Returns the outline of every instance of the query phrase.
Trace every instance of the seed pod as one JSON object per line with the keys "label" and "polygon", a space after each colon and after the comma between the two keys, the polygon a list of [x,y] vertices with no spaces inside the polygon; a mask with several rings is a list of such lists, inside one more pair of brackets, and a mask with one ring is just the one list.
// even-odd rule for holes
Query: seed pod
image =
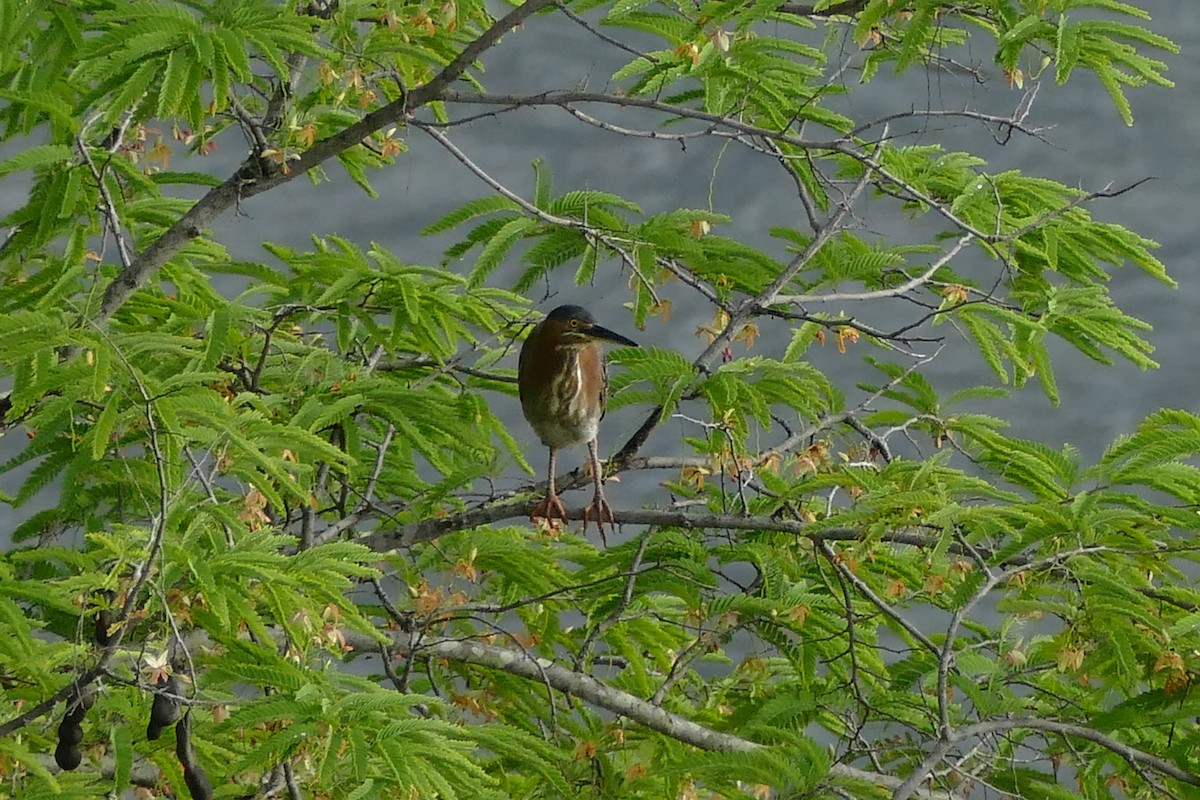
{"label": "seed pod", "polygon": [[[63,729],[60,725],[60,740],[55,752],[55,760],[58,766],[64,770],[74,770],[81,764],[82,758],[82,753],[76,744],[72,744],[66,741],[62,737]],[[82,739],[82,729],[78,726],[74,726],[79,732],[79,738]]]}
{"label": "seed pod", "polygon": [[190,712],[187,712],[176,726],[176,754],[183,768],[184,779],[193,800],[211,800],[213,793],[212,785],[205,771],[196,761],[190,737],[191,732],[190,717]]}
{"label": "seed pod", "polygon": [[57,731],[58,743],[55,753],[55,761],[63,770],[73,770],[81,764],[82,754],[78,746],[83,741],[83,731],[81,723],[94,701],[94,693],[85,689],[72,700],[68,704]]}
{"label": "seed pod", "polygon": [[[98,645],[105,647],[113,640],[115,632],[109,633],[117,613],[111,608],[102,608],[96,612],[94,620],[93,638]],[[115,599],[115,593],[109,590],[98,592],[105,602],[110,603]]]}
{"label": "seed pod", "polygon": [[79,694],[69,702],[67,709],[64,715],[64,720],[69,719],[75,724],[80,724],[87,712],[93,706],[95,699],[95,694],[90,687],[81,690]]}
{"label": "seed pod", "polygon": [[58,741],[61,746],[75,746],[82,742],[83,736],[82,726],[78,723],[70,720],[65,717],[58,728]]}
{"label": "seed pod", "polygon": [[178,700],[168,695],[177,695],[179,687],[174,676],[168,676],[163,680],[156,681],[156,686],[158,690],[155,694],[151,709],[146,735],[149,740],[157,740],[161,735],[164,729],[174,723],[179,718],[180,710],[180,704]]}
{"label": "seed pod", "polygon": [[202,767],[198,765],[193,765],[184,769],[184,779],[193,800],[210,800],[213,796],[213,788],[211,782]]}
{"label": "seed pod", "polygon": [[109,609],[103,609],[98,611],[95,617],[94,628],[94,640],[102,647],[106,647],[112,640],[114,636],[109,632],[115,616],[113,611]]}

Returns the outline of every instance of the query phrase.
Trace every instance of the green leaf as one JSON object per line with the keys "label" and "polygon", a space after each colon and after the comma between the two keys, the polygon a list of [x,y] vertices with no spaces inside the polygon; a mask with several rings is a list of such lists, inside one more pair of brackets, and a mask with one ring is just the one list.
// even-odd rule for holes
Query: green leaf
{"label": "green leaf", "polygon": [[925,57],[932,52],[933,43],[929,41],[929,35],[933,28],[936,14],[940,9],[940,3],[919,0],[905,28],[899,53],[896,59],[895,70],[900,72],[919,59]]}
{"label": "green leaf", "polygon": [[484,246],[468,278],[469,285],[476,287],[481,285],[492,271],[497,268],[517,241],[522,238],[538,224],[534,219],[519,217],[508,222],[493,235]]}
{"label": "green leaf", "polygon": [[1003,33],[997,41],[997,45],[1002,48],[1015,43],[1024,43],[1038,37],[1044,37],[1052,28],[1052,24],[1044,19],[1041,15],[1035,12],[1027,15]]}
{"label": "green leaf", "polygon": [[1055,78],[1057,83],[1061,85],[1066,83],[1073,69],[1079,61],[1081,52],[1080,41],[1080,28],[1078,24],[1068,22],[1065,14],[1060,16],[1055,54],[1056,64]]}
{"label": "green leaf", "polygon": [[546,210],[551,198],[551,187],[554,174],[541,158],[534,160],[533,165],[535,176],[535,188],[533,204],[537,209]]}
{"label": "green leaf", "polygon": [[72,162],[74,155],[74,151],[66,145],[37,145],[23,150],[0,163],[0,177],[19,171],[33,169]]}
{"label": "green leaf", "polygon": [[114,761],[113,780],[112,792],[118,796],[129,787],[132,769],[134,750],[129,727],[124,725],[116,725],[111,728],[110,735],[110,746]]}
{"label": "green leaf", "polygon": [[612,5],[604,19],[608,22],[612,22],[627,17],[634,12],[642,9],[652,4],[653,0],[617,0]]}
{"label": "green leaf", "polygon": [[1002,331],[982,314],[964,309],[959,316],[979,348],[985,362],[1001,382],[1007,384],[1009,380],[1009,375],[1001,360],[1001,353],[1007,341]]}
{"label": "green leaf", "polygon": [[485,215],[503,211],[518,213],[523,209],[514,201],[499,195],[494,195],[471,201],[422,229],[421,235],[432,235],[444,232],[472,219]]}
{"label": "green leaf", "polygon": [[1117,109],[1122,119],[1127,126],[1133,126],[1132,109],[1117,78],[1114,70],[1101,66],[1096,73]]}
{"label": "green leaf", "polygon": [[118,398],[115,392],[110,395],[91,432],[92,442],[91,452],[93,460],[99,461],[104,455],[110,443],[110,439],[114,430],[118,411]]}
{"label": "green leaf", "polygon": [[597,247],[593,243],[589,242],[586,246],[579,266],[575,273],[574,280],[577,286],[587,285],[593,281],[598,261]]}
{"label": "green leaf", "polygon": [[103,118],[104,123],[110,125],[116,124],[124,114],[133,110],[140,104],[154,82],[161,74],[163,67],[161,59],[149,59],[141,63],[131,76],[121,84],[117,92],[113,97]]}
{"label": "green leaf", "polygon": [[204,357],[202,364],[203,369],[210,370],[216,367],[224,355],[229,341],[231,322],[231,315],[228,306],[220,306],[213,311],[209,319],[207,338]]}
{"label": "green leaf", "polygon": [[169,118],[175,115],[182,107],[186,94],[188,76],[191,66],[190,54],[183,48],[176,48],[169,53],[160,88],[156,114],[163,118]]}
{"label": "green leaf", "polygon": [[223,53],[233,73],[239,81],[248,81],[253,77],[248,53],[249,49],[247,41],[236,32],[228,28],[221,27],[214,30],[214,53]]}

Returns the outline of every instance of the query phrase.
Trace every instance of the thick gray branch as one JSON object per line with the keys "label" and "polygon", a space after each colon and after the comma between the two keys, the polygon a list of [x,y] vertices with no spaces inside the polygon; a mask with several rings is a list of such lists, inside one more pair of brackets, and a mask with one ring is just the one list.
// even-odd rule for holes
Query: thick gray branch
{"label": "thick gray branch", "polygon": [[[649,525],[696,529],[777,531],[824,541],[852,541],[861,539],[862,531],[855,528],[816,529],[811,524],[774,517],[660,510],[620,510],[616,515],[618,524]],[[384,551],[432,540],[452,532],[506,520],[526,518],[532,503],[528,498],[495,504],[442,519],[432,518],[401,526],[376,531],[359,540],[377,550]],[[883,536],[884,541],[915,546],[928,546],[937,543],[935,538],[915,532],[894,532]],[[568,518],[582,520],[582,509],[568,509]],[[347,529],[350,525],[339,525],[339,532]],[[361,517],[356,517],[354,523],[363,521]]]}
{"label": "thick gray branch", "polygon": [[534,681],[547,683],[557,690],[626,717],[677,740],[705,750],[728,751],[745,751],[757,749],[762,745],[739,737],[709,729],[630,694],[607,685],[585,673],[573,671],[546,659],[536,658],[526,651],[501,647],[474,641],[443,640],[430,645],[422,645],[416,655],[425,658],[444,658],[455,662],[473,664],[498,670]]}
{"label": "thick gray branch", "polygon": [[[617,714],[677,740],[704,750],[723,751],[748,751],[760,749],[763,745],[735,735],[712,730],[633,695],[605,684],[589,675],[571,670],[547,659],[537,658],[527,652],[473,641],[443,640],[410,649],[406,637],[399,637],[395,650],[410,657],[443,658],[454,662],[482,666],[541,683]],[[858,781],[893,790],[902,785],[901,779],[835,763],[829,771],[829,778]],[[945,800],[950,796],[944,792],[926,791],[918,794],[926,800]]]}

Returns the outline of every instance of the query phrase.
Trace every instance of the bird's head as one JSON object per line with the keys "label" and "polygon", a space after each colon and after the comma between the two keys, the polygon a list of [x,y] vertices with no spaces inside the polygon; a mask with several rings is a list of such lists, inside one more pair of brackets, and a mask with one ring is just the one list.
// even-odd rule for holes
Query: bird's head
{"label": "bird's head", "polygon": [[590,312],[578,305],[562,305],[551,311],[541,325],[540,335],[549,337],[557,347],[579,349],[593,344],[606,343],[637,347],[637,343],[626,337],[598,324]]}

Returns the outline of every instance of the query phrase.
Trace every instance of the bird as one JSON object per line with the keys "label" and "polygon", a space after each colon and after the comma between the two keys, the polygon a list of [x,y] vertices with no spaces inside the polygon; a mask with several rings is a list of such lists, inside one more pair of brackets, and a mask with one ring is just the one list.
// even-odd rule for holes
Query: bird
{"label": "bird", "polygon": [[552,514],[566,522],[566,510],[555,489],[556,457],[560,449],[587,442],[595,489],[594,500],[584,511],[584,527],[594,513],[602,542],[606,544],[604,522],[616,523],[604,495],[597,440],[598,427],[605,414],[608,384],[603,343],[638,347],[636,342],[598,324],[592,314],[579,305],[561,305],[550,312],[528,335],[520,351],[518,369],[518,390],[524,416],[549,452],[548,485],[546,498],[532,509],[531,519],[551,519]]}

